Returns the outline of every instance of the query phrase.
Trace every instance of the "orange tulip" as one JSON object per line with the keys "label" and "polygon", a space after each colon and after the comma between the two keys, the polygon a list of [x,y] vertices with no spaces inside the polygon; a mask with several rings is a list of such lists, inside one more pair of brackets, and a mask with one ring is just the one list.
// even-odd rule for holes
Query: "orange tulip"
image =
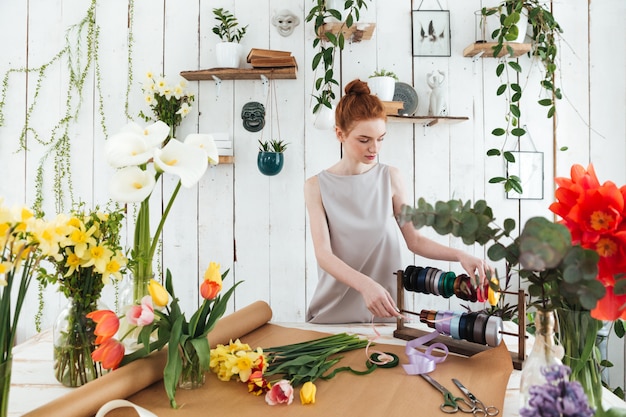
{"label": "orange tulip", "polygon": [[101,362],[103,368],[108,369],[116,369],[123,359],[125,351],[124,345],[115,339],[112,338],[107,340],[95,349],[92,353],[92,359],[98,362]]}
{"label": "orange tulip", "polygon": [[97,337],[94,344],[98,345],[101,344],[113,337],[117,332],[119,328],[119,319],[116,314],[116,313],[110,310],[98,310],[93,312],[88,313],[85,317],[92,319],[96,324],[94,333]]}
{"label": "orange tulip", "polygon": [[210,262],[209,266],[205,272],[204,279],[200,287],[200,292],[202,297],[207,300],[212,300],[218,295],[222,288],[222,280],[220,272],[220,264],[214,262]]}

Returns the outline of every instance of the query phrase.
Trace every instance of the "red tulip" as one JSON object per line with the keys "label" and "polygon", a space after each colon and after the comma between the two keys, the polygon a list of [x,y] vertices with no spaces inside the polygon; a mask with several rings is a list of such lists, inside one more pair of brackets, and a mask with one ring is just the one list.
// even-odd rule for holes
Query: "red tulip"
{"label": "red tulip", "polygon": [[94,344],[98,345],[101,344],[114,336],[117,332],[119,328],[119,319],[116,314],[116,313],[110,310],[99,310],[89,313],[85,316],[91,319],[96,323],[96,327],[94,333],[97,337]]}
{"label": "red tulip", "polygon": [[108,369],[115,369],[118,367],[124,356],[125,350],[124,345],[114,338],[110,338],[95,349],[92,353],[92,359],[98,362],[101,362],[103,368]]}

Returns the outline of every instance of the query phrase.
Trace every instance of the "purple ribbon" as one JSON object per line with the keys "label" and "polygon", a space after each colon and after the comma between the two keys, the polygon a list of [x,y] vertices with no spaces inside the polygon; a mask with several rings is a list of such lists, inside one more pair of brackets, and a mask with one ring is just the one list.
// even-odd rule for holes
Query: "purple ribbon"
{"label": "purple ribbon", "polygon": [[[448,353],[448,349],[445,344],[438,342],[434,343],[427,347],[424,352],[416,349],[423,348],[425,344],[435,339],[440,333],[434,330],[432,333],[422,336],[407,342],[405,349],[405,352],[409,360],[409,364],[402,365],[408,375],[417,375],[432,372],[435,368],[437,363],[443,362],[447,357]],[[444,352],[442,357],[438,355],[436,356],[431,354],[434,349],[440,349]]]}

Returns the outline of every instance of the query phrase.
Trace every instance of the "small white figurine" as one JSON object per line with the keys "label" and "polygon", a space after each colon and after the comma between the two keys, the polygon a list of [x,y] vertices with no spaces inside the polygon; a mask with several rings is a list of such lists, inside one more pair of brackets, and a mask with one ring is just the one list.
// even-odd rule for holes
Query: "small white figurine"
{"label": "small white figurine", "polygon": [[432,91],[431,90],[428,114],[430,116],[447,116],[448,114],[446,95],[443,86],[445,78],[445,73],[438,69],[438,75],[434,73],[434,71],[427,74],[427,82]]}
{"label": "small white figurine", "polygon": [[288,10],[280,10],[273,16],[272,21],[272,25],[274,25],[281,36],[286,37],[292,34],[296,26],[298,26],[301,20],[293,13]]}

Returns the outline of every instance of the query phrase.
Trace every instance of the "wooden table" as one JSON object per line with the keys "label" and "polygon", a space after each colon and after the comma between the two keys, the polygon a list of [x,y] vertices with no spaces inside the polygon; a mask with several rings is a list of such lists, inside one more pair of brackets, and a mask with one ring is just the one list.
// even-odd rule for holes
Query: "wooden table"
{"label": "wooden table", "polygon": [[[12,377],[12,385],[9,397],[9,417],[17,417],[73,390],[63,386],[57,382],[53,374],[52,341],[52,333],[49,329],[14,347],[14,355]],[[372,325],[315,325],[303,323],[276,323],[282,326],[313,330],[330,333],[350,332],[374,337]],[[520,371],[513,370],[507,388],[504,408],[499,416],[506,417],[518,416],[519,400]],[[396,328],[395,324],[376,325],[380,337],[375,341],[379,343],[403,345],[407,342],[393,337],[393,332]],[[615,407],[626,408],[626,403],[605,389],[603,393],[604,408]],[[515,346],[517,340],[508,340],[505,336],[505,343]]]}

